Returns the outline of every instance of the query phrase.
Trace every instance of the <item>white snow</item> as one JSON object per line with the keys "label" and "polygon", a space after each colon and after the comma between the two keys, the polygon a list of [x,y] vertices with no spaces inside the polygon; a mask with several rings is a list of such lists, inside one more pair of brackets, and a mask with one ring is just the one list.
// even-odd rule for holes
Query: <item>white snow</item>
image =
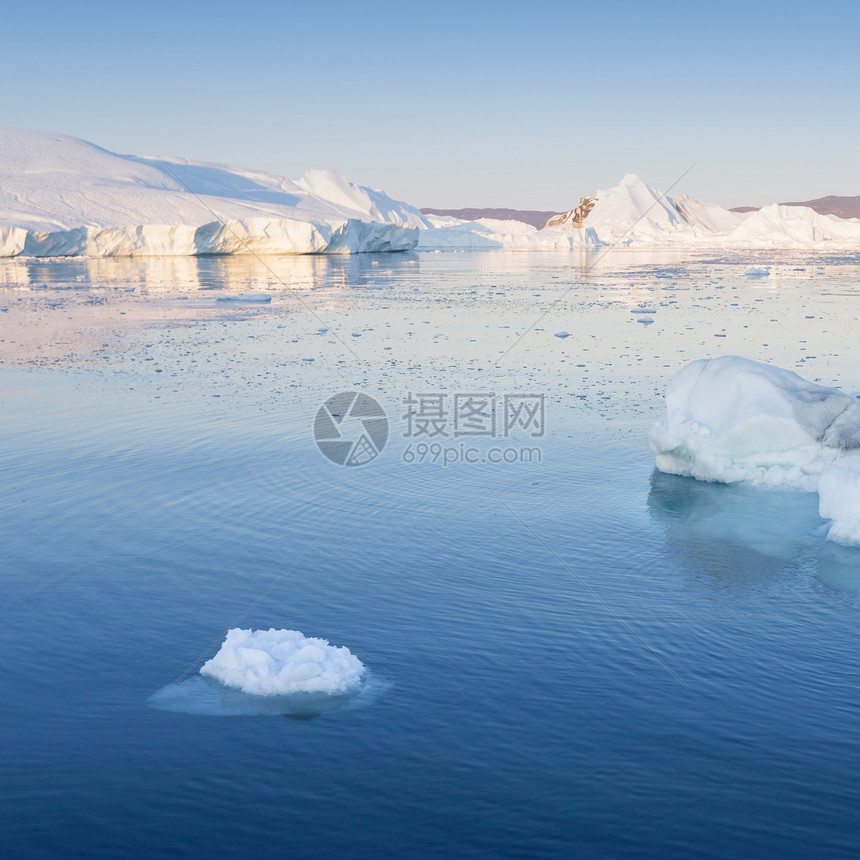
{"label": "white snow", "polygon": [[149,158],[115,154],[88,142],[63,135],[0,127],[0,256],[30,255],[35,256],[81,255],[96,256],[225,254],[242,253],[345,253],[363,251],[407,250],[417,245],[417,228],[428,224],[419,211],[376,190],[356,185],[334,172],[310,169],[297,183],[260,171],[174,158]]}
{"label": "white snow", "polygon": [[834,520],[829,537],[844,543],[860,542],[860,401],[840,391],[808,382],[793,372],[735,356],[725,356],[691,362],[671,379],[666,392],[666,414],[648,432],[650,449],[661,472],[723,483],[746,482],[756,485],[794,488],[821,493],[821,515]]}
{"label": "white snow", "polygon": [[258,696],[288,695],[302,693],[343,694],[358,688],[366,671],[364,665],[345,647],[332,646],[325,639],[307,638],[299,631],[279,629],[257,630],[234,628],[229,630],[219,652],[202,666],[200,674],[215,679],[225,686]]}

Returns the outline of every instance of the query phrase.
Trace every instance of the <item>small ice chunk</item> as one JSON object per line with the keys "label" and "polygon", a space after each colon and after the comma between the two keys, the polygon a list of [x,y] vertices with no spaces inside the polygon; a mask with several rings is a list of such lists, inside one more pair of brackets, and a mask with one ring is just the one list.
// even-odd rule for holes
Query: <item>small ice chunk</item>
{"label": "small ice chunk", "polygon": [[325,639],[307,638],[299,631],[272,628],[266,631],[234,628],[229,630],[219,652],[201,667],[200,674],[214,679],[227,686],[255,696],[270,696],[306,693],[343,694],[359,687],[366,670],[363,664],[345,647],[332,646]]}
{"label": "small ice chunk", "polygon": [[636,309],[631,309],[631,313],[636,314],[656,314],[656,309],[650,308],[634,308]]}
{"label": "small ice chunk", "polygon": [[765,277],[770,275],[770,271],[768,268],[760,267],[751,267],[746,270],[746,276],[749,278],[758,278]]}
{"label": "small ice chunk", "polygon": [[845,545],[860,546],[860,471],[832,465],[822,471],[818,486],[819,500],[819,515],[826,519],[830,519],[832,523],[827,536],[829,540]]}
{"label": "small ice chunk", "polygon": [[225,294],[216,296],[216,302],[260,303],[270,303],[272,299],[270,295],[255,293],[250,294]]}
{"label": "small ice chunk", "polygon": [[553,335],[558,338],[563,339],[567,338],[571,336],[567,331],[563,330],[558,332]]}

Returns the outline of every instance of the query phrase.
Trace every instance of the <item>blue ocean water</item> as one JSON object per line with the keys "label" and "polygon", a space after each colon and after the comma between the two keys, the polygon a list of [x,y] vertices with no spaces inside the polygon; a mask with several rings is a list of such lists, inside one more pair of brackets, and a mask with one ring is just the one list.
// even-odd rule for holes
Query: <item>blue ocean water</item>
{"label": "blue ocean water", "polygon": [[[490,375],[491,361],[468,366],[468,319],[457,341],[457,301],[433,316],[437,290],[505,294],[475,311],[482,320],[502,308],[491,350],[498,355],[516,334],[503,328],[535,314],[527,299],[564,269],[556,258],[507,263],[451,257],[377,261],[373,294],[366,292],[370,262],[319,261],[303,296],[344,339],[406,319],[408,330],[390,336],[394,365],[374,347],[362,366],[302,307],[118,335],[87,364],[7,367],[0,374],[0,530],[2,541],[0,652],[6,694],[0,702],[0,843],[4,856],[513,857],[769,857],[856,856],[858,845],[860,552],[826,542],[815,496],[700,483],[655,473],[643,432],[660,408],[658,380],[684,362],[682,346],[657,346],[658,325],[640,326],[589,281],[573,290],[577,305],[515,364]],[[372,673],[373,694],[352,705],[301,719],[194,707],[190,683],[206,649],[274,583],[241,624],[296,629],[349,647]],[[482,391],[544,394],[546,433],[474,440],[481,463],[407,462],[403,415],[408,392]],[[336,466],[320,454],[313,440],[313,417],[326,396],[353,387],[368,389],[387,411],[392,431],[383,453],[363,467]],[[490,444],[540,447],[540,462],[484,463]],[[70,271],[40,263],[38,280],[55,290]],[[560,389],[575,363],[601,378]],[[100,297],[130,280],[86,280],[85,289]],[[615,365],[582,357],[601,349],[620,348]],[[201,261],[215,287],[232,288],[236,270],[227,279]],[[180,700],[178,710],[155,706],[165,687]],[[664,266],[634,273],[643,286],[667,270]],[[641,382],[631,367],[650,348]],[[689,269],[672,270],[680,297]],[[673,287],[661,277],[659,299],[669,302]],[[614,318],[624,338],[605,333]],[[565,327],[577,343],[552,337]]]}

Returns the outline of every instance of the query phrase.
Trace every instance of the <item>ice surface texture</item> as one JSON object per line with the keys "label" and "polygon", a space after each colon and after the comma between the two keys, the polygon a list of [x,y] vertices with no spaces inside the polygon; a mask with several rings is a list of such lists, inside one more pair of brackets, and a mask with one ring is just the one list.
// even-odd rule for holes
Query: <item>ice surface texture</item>
{"label": "ice surface texture", "polygon": [[744,481],[755,485],[788,487],[822,492],[821,515],[835,520],[829,537],[844,543],[860,541],[860,401],[834,389],[808,382],[792,372],[735,356],[693,361],[672,378],[666,392],[666,414],[648,432],[649,444],[659,471],[710,481],[730,483]]}
{"label": "ice surface texture", "polygon": [[366,668],[346,647],[337,647],[320,638],[307,638],[299,631],[279,629],[257,630],[234,628],[229,631],[218,653],[201,667],[200,674],[214,679],[227,686],[255,696],[271,696],[305,693],[343,694],[359,688]]}

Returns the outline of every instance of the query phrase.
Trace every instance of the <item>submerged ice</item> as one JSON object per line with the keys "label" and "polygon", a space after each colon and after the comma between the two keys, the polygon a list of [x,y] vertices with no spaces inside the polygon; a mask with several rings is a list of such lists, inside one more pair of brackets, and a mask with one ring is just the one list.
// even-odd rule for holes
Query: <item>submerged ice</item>
{"label": "submerged ice", "polygon": [[234,628],[229,631],[218,653],[201,667],[200,674],[213,679],[228,687],[256,696],[280,696],[311,693],[332,695],[349,693],[360,686],[366,670],[362,662],[345,647],[337,647],[320,638],[307,638],[299,631],[279,629],[257,630]]}
{"label": "submerged ice", "polygon": [[821,516],[833,520],[829,538],[844,543],[860,543],[860,401],[837,390],[806,381],[793,372],[735,356],[693,361],[674,376],[666,390],[666,413],[648,432],[650,449],[661,472],[723,483],[745,482],[756,485],[791,487],[821,493]]}

